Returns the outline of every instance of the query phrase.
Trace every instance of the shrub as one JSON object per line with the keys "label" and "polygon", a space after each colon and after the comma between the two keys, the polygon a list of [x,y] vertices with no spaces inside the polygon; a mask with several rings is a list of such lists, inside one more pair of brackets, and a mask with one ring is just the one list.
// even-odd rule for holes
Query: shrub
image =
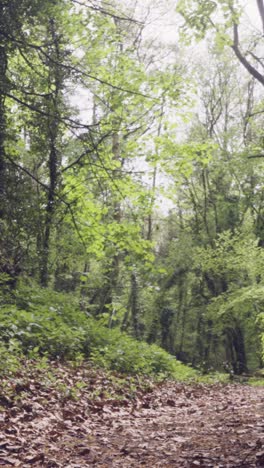
{"label": "shrub", "polygon": [[160,374],[173,376],[180,378],[192,377],[196,372],[181,364],[164,350],[155,345],[149,345],[144,342],[140,342],[116,329],[110,330],[78,309],[78,304],[75,298],[66,294],[57,293],[44,289],[37,288],[33,290],[23,290],[23,296],[18,294],[16,298],[16,305],[5,305],[0,312],[0,337],[3,343],[0,353],[8,355],[11,345],[15,343],[17,347],[16,356],[21,352],[25,355],[29,355],[36,351],[41,355],[46,355],[52,359],[57,358],[74,360],[81,355],[92,360],[96,365],[126,373],[143,374]]}

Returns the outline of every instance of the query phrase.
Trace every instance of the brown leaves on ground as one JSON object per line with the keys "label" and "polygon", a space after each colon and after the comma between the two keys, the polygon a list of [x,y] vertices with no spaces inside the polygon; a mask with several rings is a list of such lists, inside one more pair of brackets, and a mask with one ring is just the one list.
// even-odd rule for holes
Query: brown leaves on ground
{"label": "brown leaves on ground", "polygon": [[264,467],[264,389],[238,385],[189,385],[170,382],[155,385],[146,379],[123,377],[86,367],[74,369],[58,364],[46,369],[38,369],[31,363],[25,363],[24,369],[16,376],[2,381],[0,396],[1,411],[0,416],[1,427],[0,436],[0,466],[9,467],[80,468],[92,466],[108,467]]}

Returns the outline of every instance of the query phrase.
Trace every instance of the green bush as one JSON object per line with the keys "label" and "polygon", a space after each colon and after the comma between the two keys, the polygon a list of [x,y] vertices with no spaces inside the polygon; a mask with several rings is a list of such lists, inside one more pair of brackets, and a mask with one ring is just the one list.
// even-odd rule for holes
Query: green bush
{"label": "green bush", "polygon": [[20,344],[17,340],[11,339],[8,344],[0,343],[0,376],[11,374],[19,369],[21,356],[22,356]]}
{"label": "green bush", "polygon": [[0,309],[0,339],[3,344],[0,352],[7,358],[11,344],[16,343],[17,349],[25,355],[39,354],[47,356],[52,359],[57,358],[74,360],[81,355],[92,360],[96,365],[121,372],[139,374],[160,374],[174,376],[180,379],[194,376],[195,371],[181,364],[164,350],[155,345],[149,345],[144,342],[140,342],[116,329],[110,330],[78,309],[78,304],[75,298],[68,295],[35,288],[34,290],[26,289],[16,296],[16,305],[6,305]]}
{"label": "green bush", "polygon": [[73,358],[76,354],[82,350],[84,339],[84,333],[81,327],[71,327],[63,321],[62,317],[58,316],[56,312],[44,309],[40,307],[39,311],[32,311],[20,310],[15,307],[6,307],[1,309],[0,320],[1,318],[0,335],[3,343],[9,343],[10,340],[13,339],[20,343],[21,349],[27,355],[29,351],[37,347],[41,355],[46,353],[52,358],[60,357],[65,358]]}
{"label": "green bush", "polygon": [[176,377],[180,379],[185,378],[194,377],[195,373],[194,371],[179,363],[165,351],[155,345],[147,345],[146,343],[138,342],[128,337],[120,336],[118,342],[102,348],[97,348],[92,351],[91,356],[93,361],[98,364],[109,369],[114,369],[120,372],[134,373],[150,375],[151,374],[163,374],[167,376]]}

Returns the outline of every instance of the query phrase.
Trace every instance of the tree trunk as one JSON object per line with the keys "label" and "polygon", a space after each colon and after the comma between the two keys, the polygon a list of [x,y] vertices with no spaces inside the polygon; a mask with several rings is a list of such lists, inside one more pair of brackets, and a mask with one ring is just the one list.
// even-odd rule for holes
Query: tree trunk
{"label": "tree trunk", "polygon": [[233,331],[233,343],[236,354],[236,360],[235,373],[239,375],[243,373],[248,371],[247,367],[246,356],[244,338],[243,332],[241,328],[240,327],[236,327]]}
{"label": "tree trunk", "polygon": [[131,277],[131,288],[130,305],[131,311],[132,327],[135,338],[140,338],[139,315],[138,300],[138,289],[137,280],[135,272],[132,272]]}
{"label": "tree trunk", "polygon": [[236,325],[234,328],[226,328],[225,332],[227,339],[227,346],[228,344],[227,353],[227,360],[230,361],[234,373],[238,375],[248,371],[247,366],[246,353],[245,348],[244,335],[241,327]]}
{"label": "tree trunk", "polygon": [[48,162],[49,176],[49,184],[47,200],[42,245],[42,249],[40,275],[40,283],[42,287],[47,287],[49,278],[49,270],[50,242],[51,232],[56,206],[56,191],[58,187],[58,183],[59,179],[58,175],[59,153],[57,147],[57,143],[59,132],[59,106],[61,99],[61,94],[63,83],[63,76],[62,71],[60,68],[61,54],[59,41],[54,20],[50,19],[50,24],[49,33],[54,45],[54,50],[52,50],[50,60],[50,85],[55,85],[55,89],[52,94],[48,99],[48,112],[50,116],[48,119],[48,130],[47,135],[49,143],[49,158]]}
{"label": "tree trunk", "polygon": [[[5,144],[6,122],[5,115],[5,102],[6,82],[7,60],[7,55],[5,46],[1,44],[0,49],[0,220],[5,217],[6,209],[6,189],[5,185],[6,173],[5,148],[4,146]],[[2,15],[0,7],[0,17]],[[1,20],[0,25],[1,27]]]}
{"label": "tree trunk", "polygon": [[[148,216],[147,227],[147,240],[151,241],[152,240],[153,230],[153,211],[155,200],[156,185],[157,181],[158,171],[157,162],[154,168],[152,182],[152,192],[150,202],[150,211]],[[162,128],[162,121],[164,113],[164,100],[162,103],[160,121],[158,127],[157,136],[160,137]],[[157,146],[156,145],[155,150],[157,154],[158,150]]]}

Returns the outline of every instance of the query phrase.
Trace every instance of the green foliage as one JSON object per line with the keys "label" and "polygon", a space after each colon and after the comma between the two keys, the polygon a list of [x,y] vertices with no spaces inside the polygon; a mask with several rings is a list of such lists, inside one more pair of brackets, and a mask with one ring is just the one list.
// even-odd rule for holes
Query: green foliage
{"label": "green foliage", "polygon": [[16,305],[6,305],[1,308],[0,317],[0,337],[3,343],[0,351],[2,358],[1,372],[7,371],[6,362],[11,370],[16,368],[20,356],[25,355],[31,358],[42,356],[52,359],[65,359],[79,362],[85,358],[91,359],[95,365],[125,373],[170,376],[180,380],[196,376],[195,371],[181,364],[165,351],[157,346],[138,341],[116,329],[110,330],[102,325],[79,310],[76,299],[65,294],[56,293],[50,290],[38,288],[32,289],[24,287],[21,291],[16,293]]}
{"label": "green foliage", "polygon": [[199,382],[208,384],[225,383],[230,383],[230,378],[229,374],[218,372],[212,372],[205,375],[199,376],[198,379]]}
{"label": "green foliage", "polygon": [[264,387],[264,378],[257,378],[257,377],[255,378],[253,377],[249,379],[247,383],[252,386],[255,387]]}
{"label": "green foliage", "polygon": [[194,32],[196,41],[204,38],[209,31],[215,33],[216,44],[222,48],[226,45],[232,45],[232,41],[227,32],[234,22],[238,23],[241,13],[241,8],[236,0],[201,0],[180,0],[177,5],[177,11],[183,16],[185,23],[182,28],[183,38],[191,40],[191,36],[189,30],[190,27]]}
{"label": "green foliage", "polygon": [[151,375],[149,374],[160,374],[167,376],[174,377],[179,380],[193,377],[197,374],[192,369],[183,365],[177,361],[165,351],[156,345],[149,345],[143,342],[139,342],[126,335],[116,331],[101,330],[96,331],[97,345],[91,353],[91,357],[94,362],[104,367],[122,372]]}
{"label": "green foliage", "polygon": [[58,314],[58,312],[39,306],[38,310],[20,310],[15,307],[3,307],[1,313],[1,323],[0,332],[2,339],[7,340],[14,339],[20,343],[21,349],[25,354],[37,349],[42,354],[46,354],[53,358],[59,357],[68,358],[72,358],[82,350],[83,334],[81,328],[76,325],[71,328],[69,323],[65,323]]}
{"label": "green foliage", "polygon": [[258,245],[258,240],[253,237],[252,234],[242,233],[238,231],[234,232],[227,230],[217,236],[214,242],[214,246],[207,245],[205,248],[197,247],[195,254],[195,266],[203,271],[219,276],[223,275],[227,275],[230,285],[230,289],[241,288],[245,281],[250,282],[254,284],[259,273],[262,269],[264,265],[264,255],[263,250]]}
{"label": "green foliage", "polygon": [[159,146],[164,162],[164,168],[167,174],[173,175],[175,181],[180,176],[190,177],[192,174],[196,163],[200,163],[202,167],[207,167],[217,149],[217,145],[210,141],[201,143],[197,142],[182,144],[175,143],[174,135],[167,135],[157,138],[157,143]]}
{"label": "green foliage", "polygon": [[18,370],[20,366],[20,359],[22,356],[21,344],[18,339],[10,338],[7,343],[5,341],[0,344],[0,376],[7,376],[12,374]]}

